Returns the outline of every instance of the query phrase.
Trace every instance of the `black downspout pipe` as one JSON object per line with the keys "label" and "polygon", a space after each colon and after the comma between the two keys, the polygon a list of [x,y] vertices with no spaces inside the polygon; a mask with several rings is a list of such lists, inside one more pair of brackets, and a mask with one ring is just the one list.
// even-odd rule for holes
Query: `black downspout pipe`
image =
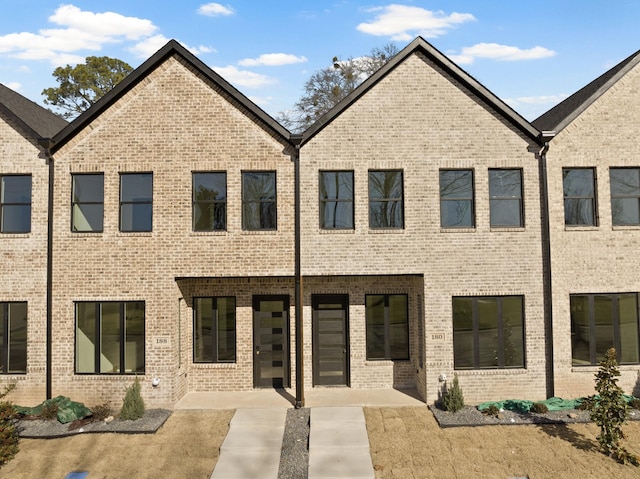
{"label": "black downspout pipe", "polygon": [[46,384],[45,390],[47,400],[52,398],[52,292],[53,270],[53,224],[54,169],[54,164],[50,149],[53,145],[50,139],[43,139],[39,141],[45,150],[44,154],[49,167],[47,211],[47,252],[46,307]]}
{"label": "black downspout pipe", "polygon": [[540,199],[541,219],[542,258],[543,274],[543,300],[545,327],[545,352],[546,374],[546,398],[555,397],[554,362],[553,331],[552,290],[551,254],[550,237],[549,201],[548,194],[548,180],[547,173],[546,154],[549,148],[549,142],[550,136],[543,135],[544,144],[539,153]]}
{"label": "black downspout pipe", "polygon": [[296,352],[296,394],[294,407],[297,409],[304,407],[305,402],[304,393],[304,365],[303,342],[303,296],[301,266],[301,225],[300,186],[300,144],[302,139],[301,135],[292,135],[291,140],[295,146],[294,159],[294,205],[295,227],[294,252],[295,260],[295,330]]}

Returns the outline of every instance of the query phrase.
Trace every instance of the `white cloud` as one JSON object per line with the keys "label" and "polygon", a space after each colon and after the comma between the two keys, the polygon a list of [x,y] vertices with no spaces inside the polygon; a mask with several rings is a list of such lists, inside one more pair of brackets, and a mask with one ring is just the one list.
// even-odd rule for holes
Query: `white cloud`
{"label": "white cloud", "polygon": [[[137,56],[144,59],[148,58],[162,48],[170,39],[161,34],[160,34],[147,38],[128,49],[131,52]],[[215,49],[206,46],[192,47],[180,42],[185,48],[195,55],[203,53],[208,53],[215,52]]]}
{"label": "white cloud", "polygon": [[227,16],[231,15],[235,13],[233,9],[229,6],[224,6],[218,3],[208,3],[200,6],[197,11],[199,14],[207,16]]}
{"label": "white cloud", "polygon": [[356,28],[361,32],[377,36],[390,36],[393,41],[409,41],[418,35],[428,38],[434,38],[444,34],[448,30],[460,24],[476,20],[472,14],[464,13],[452,13],[448,15],[441,11],[434,12],[423,8],[403,5],[392,4],[384,7],[373,8],[368,11],[378,13],[376,17],[372,22],[359,24]]}
{"label": "white cloud", "polygon": [[509,104],[511,106],[524,105],[554,105],[561,102],[569,96],[566,94],[559,94],[555,95],[549,95],[533,96],[512,98],[508,98],[504,99],[505,103]]}
{"label": "white cloud", "polygon": [[248,97],[252,102],[261,107],[265,107],[271,104],[272,99],[274,98],[270,96],[267,97],[249,96]]}
{"label": "white cloud", "polygon": [[19,92],[22,86],[21,83],[17,82],[8,82],[3,84],[5,85],[5,86],[17,92],[18,90]]}
{"label": "white cloud", "polygon": [[121,42],[125,40],[137,40],[153,34],[158,28],[149,20],[125,16],[112,12],[96,13],[82,10],[72,5],[61,5],[49,18],[50,22],[64,28],[41,29],[36,33],[27,32],[11,33],[0,36],[0,54],[6,54],[12,57],[28,60],[49,60],[53,65],[72,64],[83,61],[85,56],[76,53],[84,50],[93,52],[101,50],[104,44]]}
{"label": "white cloud", "polygon": [[256,58],[249,58],[238,61],[238,64],[242,66],[278,66],[290,64],[303,63],[308,61],[306,57],[302,56],[297,56],[292,54],[278,53],[273,53],[269,54],[263,54]]}
{"label": "white cloud", "polygon": [[500,61],[514,61],[538,59],[554,56],[556,52],[540,46],[537,46],[530,49],[521,49],[517,47],[497,44],[495,43],[481,43],[468,47],[464,47],[459,55],[449,55],[450,59],[459,64],[472,64],[476,58],[482,58]]}
{"label": "white cloud", "polygon": [[259,88],[271,84],[278,83],[276,79],[268,76],[244,70],[240,70],[234,66],[227,66],[225,67],[213,67],[214,70],[226,80],[236,86],[240,86],[248,88]]}

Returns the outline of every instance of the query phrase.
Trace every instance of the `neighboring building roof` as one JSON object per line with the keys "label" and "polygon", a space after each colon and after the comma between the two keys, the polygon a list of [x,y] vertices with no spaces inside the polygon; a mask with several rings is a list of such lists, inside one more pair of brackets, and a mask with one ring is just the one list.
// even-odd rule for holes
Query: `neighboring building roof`
{"label": "neighboring building roof", "polygon": [[34,139],[49,138],[53,136],[66,126],[68,122],[50,111],[19,94],[11,89],[0,83],[0,108],[13,118],[24,129],[26,134]]}
{"label": "neighboring building roof", "polygon": [[429,43],[421,37],[418,37],[391,59],[391,60],[365,81],[339,103],[320,118],[302,134],[302,143],[307,142],[376,84],[410,56],[419,51],[467,88],[490,108],[505,119],[528,137],[537,141],[541,138],[540,132],[521,116],[475,79]]}
{"label": "neighboring building roof", "polygon": [[551,109],[532,122],[532,125],[539,129],[539,130],[558,133],[569,124],[620,79],[640,62],[640,50],[633,54]]}
{"label": "neighboring building roof", "polygon": [[199,73],[222,89],[232,102],[234,102],[257,122],[261,124],[278,137],[287,142],[290,140],[291,133],[204,63],[175,40],[170,40],[167,44],[137,68],[109,92],[87,110],[81,114],[53,138],[52,150],[55,151],[65,144],[90,123],[170,57],[178,55]]}

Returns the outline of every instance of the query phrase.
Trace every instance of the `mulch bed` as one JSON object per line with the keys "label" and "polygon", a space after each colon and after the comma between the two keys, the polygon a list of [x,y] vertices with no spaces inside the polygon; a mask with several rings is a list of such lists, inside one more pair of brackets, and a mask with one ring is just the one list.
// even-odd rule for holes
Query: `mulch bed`
{"label": "mulch bed", "polygon": [[55,419],[50,420],[36,419],[20,419],[16,424],[20,438],[56,438],[91,433],[151,434],[156,432],[165,422],[171,414],[171,410],[159,409],[150,409],[145,411],[144,416],[137,420],[122,420],[115,418],[111,422],[82,420],[76,423],[63,424]]}

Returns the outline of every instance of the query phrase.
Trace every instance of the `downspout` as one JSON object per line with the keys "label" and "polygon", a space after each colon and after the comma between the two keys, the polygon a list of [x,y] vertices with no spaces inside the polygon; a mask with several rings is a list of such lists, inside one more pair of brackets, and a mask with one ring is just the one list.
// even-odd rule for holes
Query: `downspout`
{"label": "downspout", "polygon": [[549,200],[548,195],[548,179],[547,172],[546,155],[549,149],[549,141],[553,136],[554,132],[542,132],[543,145],[538,154],[539,164],[540,190],[541,225],[542,255],[543,281],[543,298],[545,341],[546,387],[546,394],[547,398],[554,397],[555,382],[554,375],[553,319],[552,298],[552,283],[550,235]]}
{"label": "downspout", "polygon": [[295,149],[293,156],[294,166],[294,227],[295,231],[294,246],[295,268],[295,330],[296,352],[296,394],[294,407],[297,409],[304,407],[305,402],[304,393],[304,368],[303,339],[303,298],[301,264],[301,225],[300,186],[300,147],[302,135],[291,135],[291,141],[293,142]]}
{"label": "downspout", "polygon": [[44,154],[48,164],[49,170],[48,174],[47,227],[47,245],[46,300],[46,359],[45,363],[46,371],[46,385],[45,387],[47,400],[52,398],[52,293],[53,271],[53,228],[54,162],[51,153],[51,149],[54,142],[50,139],[44,138],[39,140],[39,144],[44,148]]}

